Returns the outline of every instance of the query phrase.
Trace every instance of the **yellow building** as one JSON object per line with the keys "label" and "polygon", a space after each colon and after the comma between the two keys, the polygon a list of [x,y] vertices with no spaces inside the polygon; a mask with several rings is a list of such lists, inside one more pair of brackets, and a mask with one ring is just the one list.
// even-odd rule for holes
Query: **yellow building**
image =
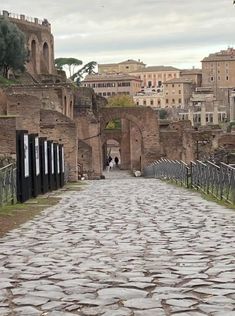
{"label": "yellow building", "polygon": [[228,50],[223,50],[219,52],[211,54],[207,57],[202,60],[202,85],[212,87],[215,89],[231,88],[235,87],[235,49],[231,48],[226,49]]}
{"label": "yellow building", "polygon": [[168,107],[177,107],[184,108],[188,106],[189,104],[190,99],[195,88],[195,84],[192,79],[182,78],[174,78],[176,79],[169,80],[163,83],[163,94],[165,102],[165,106]]}
{"label": "yellow building", "polygon": [[119,63],[103,64],[98,64],[98,72],[99,74],[110,73],[128,73],[142,69],[145,67],[145,64],[139,60],[137,61],[130,59]]}
{"label": "yellow building", "polygon": [[174,78],[179,78],[180,76],[180,70],[174,67],[170,66],[150,66],[142,69],[138,71],[133,71],[131,74],[138,77],[142,82],[142,87],[145,88],[149,88],[156,89],[156,91],[162,87],[163,82],[170,80]]}
{"label": "yellow building", "polygon": [[99,74],[87,75],[83,81],[82,80],[81,86],[93,88],[95,92],[99,95],[107,98],[114,95],[120,94],[124,94],[132,96],[139,92],[141,87],[141,80],[133,76],[126,74],[120,73],[118,74]]}

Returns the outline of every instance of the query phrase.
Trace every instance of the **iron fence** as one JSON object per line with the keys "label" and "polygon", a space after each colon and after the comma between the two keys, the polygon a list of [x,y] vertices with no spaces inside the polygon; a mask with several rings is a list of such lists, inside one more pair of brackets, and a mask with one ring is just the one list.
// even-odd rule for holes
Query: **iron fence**
{"label": "iron fence", "polygon": [[14,165],[10,164],[0,169],[0,207],[7,204],[15,204],[16,202],[16,169]]}
{"label": "iron fence", "polygon": [[188,165],[181,161],[170,160],[166,159],[163,159],[156,161],[149,166],[144,169],[144,175],[147,177],[153,177],[167,180],[171,180],[179,184],[188,188],[193,188],[201,191],[207,194],[211,194],[216,198],[221,200],[225,200],[230,203],[235,204],[235,165],[228,165],[224,163],[220,163],[220,165],[216,165],[209,161],[203,162],[199,161],[193,162],[189,165]]}
{"label": "iron fence", "polygon": [[170,180],[172,180],[177,183],[183,186],[189,187],[189,175],[190,169],[187,165],[187,164],[182,161],[163,159],[156,161],[149,166],[147,166],[144,170],[144,176],[149,177],[153,177],[161,179]]}

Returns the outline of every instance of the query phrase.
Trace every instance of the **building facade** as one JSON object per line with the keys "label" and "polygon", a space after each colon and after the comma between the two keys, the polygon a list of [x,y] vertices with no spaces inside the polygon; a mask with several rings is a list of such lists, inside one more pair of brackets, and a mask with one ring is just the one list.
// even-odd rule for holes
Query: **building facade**
{"label": "building facade", "polygon": [[188,106],[191,97],[195,87],[195,85],[191,79],[183,78],[177,78],[164,82],[163,87],[163,94],[165,101],[165,107],[173,107],[184,108]]}
{"label": "building facade", "polygon": [[141,80],[133,76],[127,74],[119,73],[117,74],[99,74],[87,75],[81,84],[81,86],[90,88],[94,88],[95,93],[106,98],[116,95],[124,94],[128,95],[133,96],[140,91],[141,87]]}
{"label": "building facade", "polygon": [[180,78],[180,70],[176,68],[169,66],[151,66],[140,69],[142,70],[132,72],[131,74],[135,76],[141,80],[142,82],[142,87],[143,89],[147,88],[151,88],[157,92],[159,92],[162,87],[163,82],[176,78]]}
{"label": "building facade", "polygon": [[129,73],[131,72],[140,70],[144,68],[145,66],[145,64],[139,60],[137,61],[130,59],[119,63],[103,64],[98,64],[98,72],[99,74],[112,73]]}

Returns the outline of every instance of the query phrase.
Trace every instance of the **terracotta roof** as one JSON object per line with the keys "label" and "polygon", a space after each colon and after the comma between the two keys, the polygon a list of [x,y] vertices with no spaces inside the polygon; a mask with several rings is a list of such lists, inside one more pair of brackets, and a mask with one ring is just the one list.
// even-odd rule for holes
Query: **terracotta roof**
{"label": "terracotta roof", "polygon": [[186,78],[175,78],[168,80],[164,82],[164,84],[173,83],[183,83],[192,84],[193,82],[193,80]]}
{"label": "terracotta roof", "polygon": [[128,59],[128,60],[118,63],[114,63],[102,64],[98,64],[98,66],[116,66],[120,64],[137,64],[146,65],[141,61],[137,61],[132,59]]}
{"label": "terracotta roof", "polygon": [[150,67],[146,67],[142,69],[135,71],[132,72],[132,73],[147,72],[165,71],[179,71],[180,69],[170,66],[148,66]]}
{"label": "terracotta roof", "polygon": [[121,64],[140,64],[145,65],[143,62],[134,60],[132,59],[128,59],[128,60],[118,63]]}
{"label": "terracotta roof", "polygon": [[97,74],[87,75],[83,81],[83,82],[100,81],[108,80],[112,81],[123,80],[134,80],[141,81],[140,79],[134,76],[129,75],[124,73],[117,73],[119,74],[111,73],[109,74],[105,73],[107,74]]}
{"label": "terracotta roof", "polygon": [[183,75],[192,74],[202,74],[202,69],[198,69],[194,68],[196,69],[184,69],[179,72]]}
{"label": "terracotta roof", "polygon": [[231,48],[226,49],[228,50],[222,50],[219,52],[211,54],[207,57],[205,57],[202,61],[202,62],[209,61],[224,61],[235,60],[235,49]]}

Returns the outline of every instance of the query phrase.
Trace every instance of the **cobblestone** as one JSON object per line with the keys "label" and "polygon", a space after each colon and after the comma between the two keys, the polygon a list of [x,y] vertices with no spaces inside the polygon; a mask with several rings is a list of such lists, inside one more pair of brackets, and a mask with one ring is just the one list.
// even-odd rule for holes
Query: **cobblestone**
{"label": "cobblestone", "polygon": [[15,316],[19,315],[64,316],[68,315],[109,316],[153,316],[190,315],[194,316],[207,315],[235,316],[235,212],[201,198],[198,194],[166,184],[154,179],[133,178],[122,172],[118,173],[110,172],[106,180],[88,182],[83,191],[63,193],[63,198],[58,205],[46,210],[39,216],[7,234],[0,242],[0,315]]}

